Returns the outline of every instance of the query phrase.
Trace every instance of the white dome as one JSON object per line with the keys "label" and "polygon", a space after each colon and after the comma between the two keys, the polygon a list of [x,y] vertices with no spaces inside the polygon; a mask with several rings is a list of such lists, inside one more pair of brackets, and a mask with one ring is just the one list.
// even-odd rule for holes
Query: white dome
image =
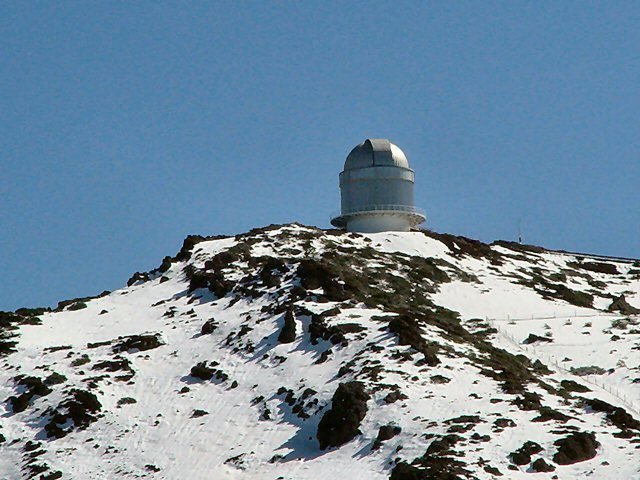
{"label": "white dome", "polygon": [[386,139],[367,139],[352,150],[345,161],[344,170],[350,170],[378,166],[394,166],[404,168],[409,168],[409,164],[407,158],[400,148]]}

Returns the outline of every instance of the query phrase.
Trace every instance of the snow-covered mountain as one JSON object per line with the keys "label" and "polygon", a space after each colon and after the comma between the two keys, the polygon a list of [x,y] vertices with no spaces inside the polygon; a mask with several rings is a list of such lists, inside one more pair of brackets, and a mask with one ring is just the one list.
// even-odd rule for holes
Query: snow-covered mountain
{"label": "snow-covered mountain", "polygon": [[181,251],[152,272],[135,274],[125,288],[93,298],[62,302],[55,311],[27,310],[0,314],[0,478],[84,479],[135,478],[164,479],[435,479],[550,478],[640,479],[640,263],[622,260],[604,260],[502,242],[489,245],[465,238],[427,232],[356,234],[323,230],[294,224],[257,229],[234,237],[187,237]]}

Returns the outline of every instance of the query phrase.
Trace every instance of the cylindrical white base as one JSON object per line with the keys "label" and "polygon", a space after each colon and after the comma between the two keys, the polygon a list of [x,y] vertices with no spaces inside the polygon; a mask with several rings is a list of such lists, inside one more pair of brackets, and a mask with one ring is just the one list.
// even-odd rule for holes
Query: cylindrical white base
{"label": "cylindrical white base", "polygon": [[411,218],[405,215],[399,214],[392,214],[388,213],[384,214],[376,213],[364,214],[356,215],[348,219],[346,227],[348,232],[371,233],[376,233],[388,231],[409,231],[411,226]]}

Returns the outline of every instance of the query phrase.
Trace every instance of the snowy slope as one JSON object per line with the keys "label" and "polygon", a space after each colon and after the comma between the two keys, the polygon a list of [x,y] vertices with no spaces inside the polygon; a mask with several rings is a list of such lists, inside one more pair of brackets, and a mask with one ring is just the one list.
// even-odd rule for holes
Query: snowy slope
{"label": "snowy slope", "polygon": [[230,238],[188,238],[181,252],[150,273],[136,275],[127,287],[99,297],[64,304],[54,312],[20,312],[1,316],[0,373],[0,478],[317,479],[510,478],[640,478],[640,320],[640,266],[631,262],[591,259],[504,243],[490,246],[459,237],[423,232],[360,235],[326,231],[294,224],[255,230]]}

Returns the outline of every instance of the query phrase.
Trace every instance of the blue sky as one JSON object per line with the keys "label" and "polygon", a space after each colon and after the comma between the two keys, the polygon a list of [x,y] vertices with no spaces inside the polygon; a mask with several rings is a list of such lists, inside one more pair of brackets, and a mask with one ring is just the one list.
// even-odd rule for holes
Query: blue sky
{"label": "blue sky", "polygon": [[485,240],[515,239],[521,218],[524,241],[553,248],[634,257],[640,256],[638,220],[640,163],[640,4],[633,2],[4,2],[0,8],[0,198],[0,309],[56,304],[58,300],[120,288],[134,271],[156,268],[163,256],[176,254],[186,234],[232,234],[272,223],[299,222],[328,228],[329,215],[339,207],[338,174],[350,149],[367,137],[387,137],[404,149],[416,173],[416,204],[426,210],[428,228]]}

